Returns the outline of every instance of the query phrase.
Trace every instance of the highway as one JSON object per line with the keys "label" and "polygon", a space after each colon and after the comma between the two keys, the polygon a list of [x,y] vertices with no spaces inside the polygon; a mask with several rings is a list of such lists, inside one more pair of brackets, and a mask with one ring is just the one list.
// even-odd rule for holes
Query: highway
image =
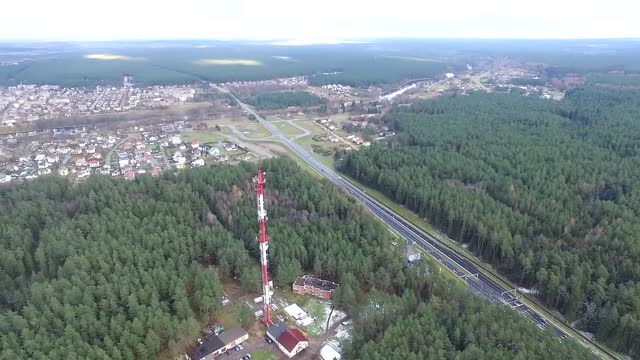
{"label": "highway", "polygon": [[[389,227],[409,241],[422,249],[437,261],[467,283],[471,292],[493,303],[503,303],[511,307],[520,314],[529,318],[541,329],[545,329],[551,326],[562,341],[569,336],[554,325],[546,318],[535,310],[519,300],[520,296],[511,289],[504,288],[482,273],[475,264],[439,242],[367,194],[342,177],[332,169],[324,165],[295,143],[282,134],[271,124],[262,118],[251,108],[236,98],[241,107],[247,112],[254,115],[259,122],[292,151],[306,162],[319,173],[347,192],[362,204]],[[592,343],[608,355],[613,356],[605,350]],[[225,88],[217,88],[221,91],[228,92]]]}

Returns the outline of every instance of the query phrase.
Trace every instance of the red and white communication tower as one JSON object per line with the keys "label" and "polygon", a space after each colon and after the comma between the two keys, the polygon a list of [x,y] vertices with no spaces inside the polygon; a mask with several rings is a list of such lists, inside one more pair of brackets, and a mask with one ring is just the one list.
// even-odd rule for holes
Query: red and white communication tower
{"label": "red and white communication tower", "polygon": [[267,214],[264,208],[264,200],[263,193],[265,181],[263,172],[258,168],[258,174],[254,181],[257,195],[257,211],[259,227],[259,232],[257,240],[259,242],[262,271],[263,300],[264,306],[263,322],[268,326],[272,325],[270,314],[270,301],[272,293],[272,283],[269,279],[268,275],[267,258],[268,243],[269,239],[266,233],[266,228]]}

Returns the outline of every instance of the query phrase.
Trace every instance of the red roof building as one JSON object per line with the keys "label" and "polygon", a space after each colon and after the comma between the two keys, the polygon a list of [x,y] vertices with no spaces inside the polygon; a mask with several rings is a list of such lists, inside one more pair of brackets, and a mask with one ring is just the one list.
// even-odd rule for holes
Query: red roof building
{"label": "red roof building", "polygon": [[277,339],[277,344],[281,351],[291,358],[303,350],[308,347],[309,343],[306,337],[299,329],[293,328],[288,328],[284,331],[283,331]]}
{"label": "red roof building", "polygon": [[134,180],[136,176],[134,171],[129,170],[127,171],[125,171],[124,176],[125,179],[130,180]]}

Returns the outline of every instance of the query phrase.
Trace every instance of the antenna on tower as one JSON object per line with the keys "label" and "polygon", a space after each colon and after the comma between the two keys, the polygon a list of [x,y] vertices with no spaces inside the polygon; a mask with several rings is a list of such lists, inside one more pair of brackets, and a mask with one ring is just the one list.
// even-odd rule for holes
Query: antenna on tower
{"label": "antenna on tower", "polygon": [[267,213],[264,207],[264,198],[263,194],[265,181],[264,174],[259,168],[257,176],[254,180],[255,188],[257,196],[257,214],[259,226],[259,233],[257,239],[259,243],[262,272],[263,302],[264,306],[263,315],[263,322],[268,326],[272,325],[273,323],[270,316],[270,301],[272,293],[272,283],[269,279],[268,275],[267,256],[268,244],[269,238],[266,233],[266,229]]}

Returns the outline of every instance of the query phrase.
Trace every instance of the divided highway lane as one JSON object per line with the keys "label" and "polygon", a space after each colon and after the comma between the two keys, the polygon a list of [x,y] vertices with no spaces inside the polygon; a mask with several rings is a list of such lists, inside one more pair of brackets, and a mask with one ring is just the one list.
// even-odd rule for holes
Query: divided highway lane
{"label": "divided highway lane", "polygon": [[[245,111],[251,114],[277,138],[290,149],[318,172],[349,193],[386,224],[402,236],[424,250],[432,257],[467,283],[470,291],[489,300],[494,303],[506,303],[521,314],[530,318],[542,329],[552,326],[559,337],[564,340],[568,335],[548,321],[545,317],[521,301],[513,294],[506,291],[513,290],[504,288],[485,275],[472,263],[452,250],[442,245],[429,235],[425,233],[349,182],[345,180],[333,170],[321,163],[294,142],[288,139],[271,124],[262,118],[248,106],[235,98]],[[229,93],[226,89],[219,88],[219,90]]]}

